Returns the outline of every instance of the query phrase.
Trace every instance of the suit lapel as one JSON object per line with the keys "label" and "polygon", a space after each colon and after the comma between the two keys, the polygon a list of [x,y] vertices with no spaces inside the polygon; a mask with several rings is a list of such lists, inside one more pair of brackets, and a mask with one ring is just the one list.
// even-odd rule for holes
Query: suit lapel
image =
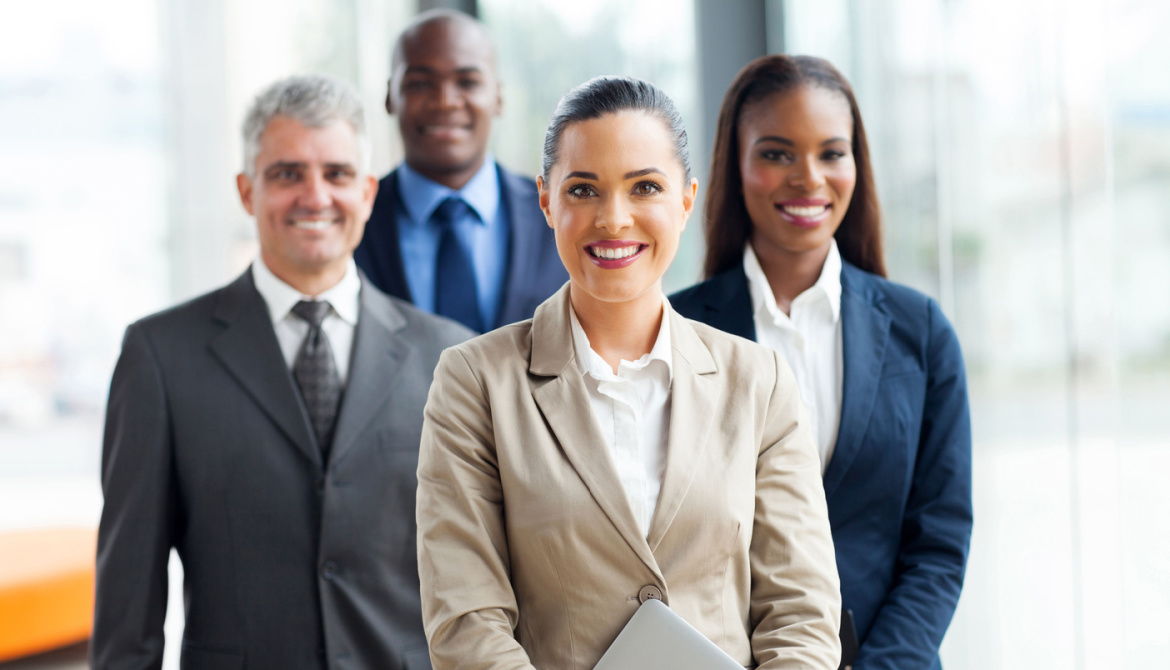
{"label": "suit lapel", "polygon": [[538,275],[539,264],[544,260],[540,252],[541,232],[532,228],[544,225],[544,219],[535,220],[529,213],[539,210],[538,199],[534,188],[523,188],[523,184],[517,183],[521,178],[509,174],[497,165],[498,180],[501,196],[505,204],[505,214],[510,221],[508,270],[501,304],[498,309],[495,326],[506,324],[525,319],[530,314],[534,283]]}
{"label": "suit lapel", "polygon": [[[404,207],[401,201],[398,187],[397,168],[381,180],[373,211],[365,234],[372,239],[374,250],[371,254],[371,260],[376,260],[379,273],[384,284],[383,289],[387,294],[409,302],[413,302],[402,258],[397,227],[399,216],[404,214]],[[370,232],[376,226],[376,231]]]}
{"label": "suit lapel", "polygon": [[705,409],[713,405],[719,390],[718,383],[709,375],[717,370],[709,351],[689,324],[672,309],[668,309],[673,353],[673,375],[671,393],[671,411],[664,478],[647,540],[652,551],[658,547],[676,515],[702,462],[701,454],[710,441],[708,436],[714,423]]}
{"label": "suit lapel", "polygon": [[879,301],[867,285],[866,278],[862,271],[847,263],[843,263],[841,308],[844,367],[842,409],[837,442],[824,478],[824,487],[827,498],[832,496],[857,454],[875,402],[889,331],[890,316],[881,309]]}
{"label": "suit lapel", "polygon": [[320,453],[291,375],[281,353],[266,304],[255,288],[250,267],[241,277],[222,290],[213,317],[227,327],[209,344],[212,352],[303,455],[316,465],[321,466]]}
{"label": "suit lapel", "polygon": [[570,462],[599,506],[639,558],[661,579],[661,572],[646,540],[641,534],[609,453],[608,447],[591,409],[591,403],[573,352],[571,328],[568,313],[569,305],[567,284],[536,311],[533,324],[530,373],[554,379],[534,388],[533,397]]}
{"label": "suit lapel", "polygon": [[704,322],[715,326],[726,332],[755,341],[756,337],[754,313],[748,281],[741,262],[712,279],[712,286],[706,300],[707,317]]}
{"label": "suit lapel", "polygon": [[405,319],[386,297],[373,290],[367,278],[363,274],[360,298],[361,309],[357,325],[345,393],[331,450],[331,464],[338,463],[349,452],[364,429],[382,410],[392,396],[396,378],[413,349],[405,340],[393,335],[405,326]]}

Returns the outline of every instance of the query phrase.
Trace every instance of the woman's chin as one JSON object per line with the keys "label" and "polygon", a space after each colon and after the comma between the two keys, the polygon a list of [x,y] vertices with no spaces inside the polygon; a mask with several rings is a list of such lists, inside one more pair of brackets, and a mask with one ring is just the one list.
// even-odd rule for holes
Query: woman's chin
{"label": "woman's chin", "polygon": [[638,301],[645,298],[648,293],[661,293],[661,289],[653,290],[660,285],[660,278],[650,281],[645,279],[609,277],[599,278],[590,277],[580,282],[574,281],[575,297],[588,299],[593,302],[602,303],[614,306]]}

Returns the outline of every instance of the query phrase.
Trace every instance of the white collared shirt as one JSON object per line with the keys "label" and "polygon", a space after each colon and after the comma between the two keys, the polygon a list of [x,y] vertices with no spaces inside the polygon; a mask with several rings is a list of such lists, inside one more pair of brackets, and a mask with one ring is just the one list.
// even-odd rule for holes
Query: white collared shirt
{"label": "white collared shirt", "polygon": [[647,536],[656,506],[664,474],[671,408],[672,357],[668,306],[664,296],[662,321],[657,338],[650,352],[635,361],[620,360],[617,374],[593,349],[574,311],[570,308],[573,343],[577,361],[589,393],[592,409],[608,445],[616,470],[642,534]]}
{"label": "white collared shirt", "polygon": [[290,311],[301,300],[315,300],[328,301],[333,307],[322,323],[322,329],[329,341],[341,382],[346,383],[354,335],[360,309],[359,297],[361,284],[354,261],[350,259],[343,277],[336,285],[316,297],[304,295],[274,275],[260,257],[251,265],[255,287],[266,302],[282,354],[290,370],[295,362],[296,356],[309,329],[308,323]]}
{"label": "white collared shirt", "polygon": [[801,398],[808,410],[821,461],[821,470],[823,475],[833,454],[841,416],[843,380],[843,343],[840,313],[841,305],[841,256],[833,239],[818,282],[793,299],[789,316],[779,309],[769,283],[750,244],[746,245],[743,263],[751,294],[757,341],[783,355],[792,369],[799,387]]}

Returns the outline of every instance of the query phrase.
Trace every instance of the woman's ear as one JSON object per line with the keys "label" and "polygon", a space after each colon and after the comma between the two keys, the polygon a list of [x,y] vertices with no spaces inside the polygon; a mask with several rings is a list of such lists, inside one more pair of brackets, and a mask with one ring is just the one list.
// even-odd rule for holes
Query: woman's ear
{"label": "woman's ear", "polygon": [[551,193],[545,188],[546,185],[542,176],[538,175],[535,179],[539,194],[539,205],[545,216],[547,225],[553,229],[553,224],[549,207],[551,197]]}
{"label": "woman's ear", "polygon": [[692,178],[689,183],[683,190],[683,204],[684,208],[683,225],[684,230],[692,213],[696,201],[698,184],[697,179]]}

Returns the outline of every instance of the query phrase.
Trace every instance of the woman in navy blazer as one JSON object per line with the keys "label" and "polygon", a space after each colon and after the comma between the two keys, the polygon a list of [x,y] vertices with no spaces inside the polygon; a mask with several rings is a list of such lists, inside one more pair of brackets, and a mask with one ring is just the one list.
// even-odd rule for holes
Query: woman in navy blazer
{"label": "woman in navy blazer", "polygon": [[[836,277],[821,278],[825,267],[840,268],[835,348],[823,349],[834,361],[800,380],[802,393],[831,399],[829,417],[840,407],[835,443],[831,424],[822,451],[824,481],[845,609],[851,609],[860,646],[852,667],[906,670],[941,668],[937,650],[954,613],[962,584],[972,526],[970,425],[964,367],[957,337],[936,303],[918,292],[885,279],[879,211],[862,120],[850,85],[830,63],[813,57],[766,56],[751,63],[738,75],[725,97],[718,122],[706,209],[706,281],[670,297],[672,306],[683,315],[755,341],[764,302],[757,297],[769,289],[777,309],[789,314],[794,300],[815,288],[836,293]],[[745,262],[757,280],[755,301]],[[834,347],[821,336],[813,346]]]}

